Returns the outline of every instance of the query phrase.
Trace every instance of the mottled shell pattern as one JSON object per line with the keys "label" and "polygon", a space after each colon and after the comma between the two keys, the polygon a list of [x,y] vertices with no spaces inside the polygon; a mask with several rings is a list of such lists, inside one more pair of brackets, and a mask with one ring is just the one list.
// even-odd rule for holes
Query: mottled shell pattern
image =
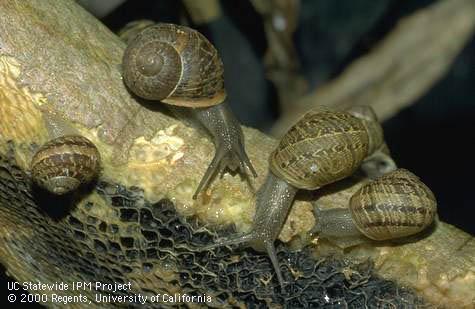
{"label": "mottled shell pattern", "polygon": [[57,137],[41,146],[32,159],[31,164],[31,169],[32,177],[37,185],[55,194],[60,195],[68,193],[76,189],[81,185],[89,182],[98,175],[100,167],[100,155],[96,147],[91,141],[84,137],[75,135]]}
{"label": "mottled shell pattern", "polygon": [[384,240],[402,237],[417,233],[428,227],[433,221],[435,217],[437,209],[437,203],[434,195],[431,191],[417,176],[405,169],[398,169],[368,183],[359,189],[352,197],[350,201],[350,210],[355,224],[363,235],[374,240]]}
{"label": "mottled shell pattern", "polygon": [[273,173],[290,184],[300,189],[313,190],[346,177],[354,173],[364,159],[375,149],[382,145],[373,145],[374,142],[382,143],[382,138],[371,138],[368,129],[379,128],[382,137],[382,129],[377,121],[368,121],[358,118],[347,112],[341,111],[331,111],[324,108],[319,108],[308,113],[289,130],[282,138],[277,148],[270,156],[270,168]]}
{"label": "mottled shell pattern", "polygon": [[124,52],[123,61],[123,74],[124,82],[130,90],[140,97],[151,100],[159,100],[165,103],[179,106],[198,107],[212,106],[221,103],[225,100],[226,94],[224,87],[223,65],[215,48],[202,34],[190,28],[171,24],[157,24],[144,29],[133,39]]}

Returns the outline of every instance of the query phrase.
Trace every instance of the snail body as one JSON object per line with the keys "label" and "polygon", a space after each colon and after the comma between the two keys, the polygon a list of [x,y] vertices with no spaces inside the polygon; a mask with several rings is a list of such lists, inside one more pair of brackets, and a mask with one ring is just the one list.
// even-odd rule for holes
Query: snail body
{"label": "snail body", "polygon": [[86,138],[78,135],[68,135],[55,138],[46,143],[40,147],[33,157],[31,163],[31,175],[34,182],[40,187],[54,194],[61,195],[66,194],[75,190],[81,185],[88,183],[99,174],[100,162],[100,155],[94,144]]}
{"label": "snail body", "polygon": [[379,241],[399,238],[416,234],[427,228],[433,221],[436,214],[437,203],[433,193],[417,176],[405,169],[398,169],[364,185],[351,197],[348,208],[343,208],[323,210],[315,207],[318,222],[315,230],[323,237],[358,237],[363,236],[370,239]]}
{"label": "snail body", "polygon": [[[315,110],[308,113],[290,129],[282,138],[278,146],[270,156],[269,161],[269,172],[265,182],[257,192],[256,201],[256,211],[251,232],[242,236],[222,240],[203,249],[210,249],[214,247],[245,242],[253,242],[266,249],[277,275],[279,283],[283,288],[284,280],[280,270],[275,251],[274,242],[279,235],[293,202],[295,195],[299,189],[313,190],[351,175],[362,163],[381,149],[383,142],[382,128],[376,120],[370,107],[357,107],[356,112],[353,116],[352,111],[340,112],[323,109]],[[393,161],[388,157],[389,166],[395,166]]]}
{"label": "snail body", "polygon": [[138,96],[149,100],[160,101],[167,104],[191,108],[192,116],[200,122],[212,135],[216,150],[214,157],[198,186],[193,198],[195,199],[201,190],[206,188],[217,171],[228,167],[233,170],[239,167],[244,174],[246,166],[256,178],[257,175],[244,149],[244,140],[242,130],[238,122],[225,102],[226,94],[224,86],[224,72],[221,60],[214,46],[200,33],[190,28],[171,24],[158,24],[144,29],[132,40],[125,50],[123,60],[123,74],[124,82],[131,91]]}

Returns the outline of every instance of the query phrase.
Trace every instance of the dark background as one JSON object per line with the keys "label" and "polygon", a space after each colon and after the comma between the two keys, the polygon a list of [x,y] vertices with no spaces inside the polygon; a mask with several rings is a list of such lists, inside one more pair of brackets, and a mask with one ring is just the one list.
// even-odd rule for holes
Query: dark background
{"label": "dark background", "polygon": [[[438,200],[439,218],[475,236],[475,197],[473,191],[475,168],[475,57],[475,42],[473,38],[459,56],[448,74],[425,95],[415,103],[384,123],[386,140],[398,165],[414,172],[432,189]],[[383,0],[377,1],[355,0],[338,1],[316,0],[302,0],[299,25],[294,39],[302,65],[302,73],[309,82],[311,90],[316,89],[326,81],[336,76],[351,62],[367,52],[391,30],[399,19],[434,2],[429,0]],[[276,92],[272,85],[265,77],[261,60],[267,47],[262,21],[249,2],[241,0],[221,1],[225,16],[208,25],[197,28],[215,44],[224,62],[226,87],[232,108],[243,124],[267,132],[279,114]],[[151,19],[155,21],[180,23],[180,19],[186,18],[186,13],[179,0],[128,0],[101,19],[115,33],[128,22],[138,19]],[[7,304],[6,297],[2,297],[1,304]]]}

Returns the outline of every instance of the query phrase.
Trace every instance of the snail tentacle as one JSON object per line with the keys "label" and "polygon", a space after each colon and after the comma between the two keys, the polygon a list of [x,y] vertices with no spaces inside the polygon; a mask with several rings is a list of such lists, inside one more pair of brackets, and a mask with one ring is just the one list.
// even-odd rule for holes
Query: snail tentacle
{"label": "snail tentacle", "polygon": [[198,194],[209,186],[213,176],[225,169],[236,170],[238,167],[242,173],[247,176],[244,165],[250,170],[254,177],[257,177],[257,174],[245,151],[243,140],[244,138],[240,125],[228,106],[224,101],[222,104],[206,108],[198,108],[193,110],[194,115],[207,130],[212,135],[216,150],[215,155],[199,184],[193,198],[196,199]]}

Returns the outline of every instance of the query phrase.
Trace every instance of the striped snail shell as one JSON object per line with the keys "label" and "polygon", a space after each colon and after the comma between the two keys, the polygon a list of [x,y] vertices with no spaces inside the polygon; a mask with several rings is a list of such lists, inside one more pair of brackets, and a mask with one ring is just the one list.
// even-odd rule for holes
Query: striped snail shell
{"label": "striped snail shell", "polygon": [[81,185],[89,182],[98,175],[100,164],[100,155],[96,147],[91,141],[84,137],[76,135],[66,135],[51,140],[40,147],[33,157],[31,163],[31,172],[33,180],[36,184],[52,193],[59,195],[65,194],[77,189]]}
{"label": "striped snail shell", "polygon": [[226,94],[224,87],[223,65],[215,48],[204,36],[197,31],[190,28],[171,24],[159,24],[145,28],[130,43],[126,49],[123,58],[123,76],[125,84],[137,95],[143,98],[151,100],[159,100],[167,104],[192,107],[201,107],[217,105],[225,100]]}
{"label": "striped snail shell", "polygon": [[366,184],[357,191],[351,198],[349,207],[354,223],[360,232],[369,238],[375,240],[384,240],[397,238],[407,236],[418,233],[428,227],[434,220],[436,213],[437,202],[431,190],[415,175],[409,171],[404,169],[398,169]]}
{"label": "striped snail shell", "polygon": [[361,164],[366,157],[371,154],[383,144],[383,135],[381,126],[371,114],[375,115],[369,107],[358,107],[358,112],[353,115],[351,111],[332,111],[321,108],[308,113],[283,136],[277,148],[270,156],[270,169],[277,176],[297,188],[302,189],[313,190],[351,175]]}

